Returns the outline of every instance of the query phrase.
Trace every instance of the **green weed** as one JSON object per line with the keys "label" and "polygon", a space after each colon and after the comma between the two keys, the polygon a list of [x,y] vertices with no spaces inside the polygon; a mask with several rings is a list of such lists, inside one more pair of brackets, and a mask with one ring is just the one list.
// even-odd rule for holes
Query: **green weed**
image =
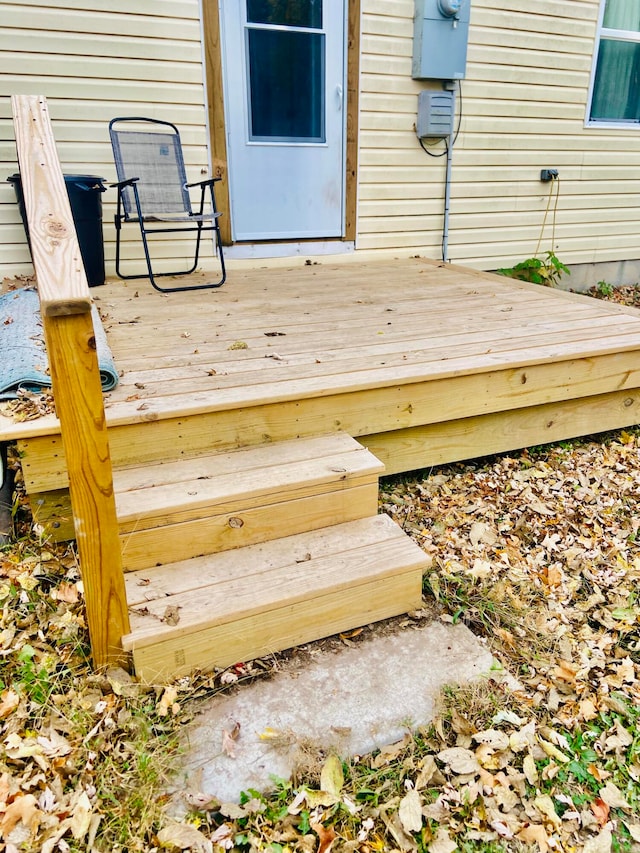
{"label": "green weed", "polygon": [[564,274],[570,275],[570,269],[558,259],[553,251],[548,251],[543,259],[535,257],[529,258],[509,268],[501,268],[497,270],[498,274],[516,279],[551,287],[555,287]]}
{"label": "green weed", "polygon": [[597,292],[601,297],[608,298],[612,296],[614,292],[614,286],[611,284],[601,279],[596,286]]}

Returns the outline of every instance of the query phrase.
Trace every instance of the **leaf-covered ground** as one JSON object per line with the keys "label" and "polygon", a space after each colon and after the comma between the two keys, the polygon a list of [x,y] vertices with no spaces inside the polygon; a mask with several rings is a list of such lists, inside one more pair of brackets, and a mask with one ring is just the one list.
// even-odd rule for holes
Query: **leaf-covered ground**
{"label": "leaf-covered ground", "polygon": [[[486,641],[503,667],[518,679],[521,689],[509,692],[501,678],[443,692],[439,714],[433,725],[376,754],[348,760],[318,751],[301,768],[295,783],[281,783],[268,798],[249,790],[240,805],[215,802],[207,791],[188,793],[185,818],[169,817],[166,792],[181,727],[194,711],[197,699],[267,673],[274,662],[259,662],[146,689],[120,671],[91,672],[80,577],[73,549],[39,541],[24,510],[17,507],[18,542],[0,549],[0,851],[142,851],[165,850],[382,851],[583,851],[597,853],[640,850],[640,521],[640,429],[440,468],[384,482],[380,502],[432,557],[425,580],[425,603],[438,619],[464,622]],[[236,731],[222,747],[231,755]],[[370,628],[347,642],[366,641]]]}

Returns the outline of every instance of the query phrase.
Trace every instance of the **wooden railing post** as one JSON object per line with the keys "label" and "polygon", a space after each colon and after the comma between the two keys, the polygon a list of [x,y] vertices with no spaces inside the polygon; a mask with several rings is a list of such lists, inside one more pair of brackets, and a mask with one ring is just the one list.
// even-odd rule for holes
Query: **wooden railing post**
{"label": "wooden railing post", "polygon": [[45,97],[15,95],[12,99],[15,133],[25,206],[57,414],[59,418],[68,471],[70,491],[94,666],[125,662],[120,638],[130,631],[114,497],[111,462],[91,311],[91,300],[65,184],[57,154]]}

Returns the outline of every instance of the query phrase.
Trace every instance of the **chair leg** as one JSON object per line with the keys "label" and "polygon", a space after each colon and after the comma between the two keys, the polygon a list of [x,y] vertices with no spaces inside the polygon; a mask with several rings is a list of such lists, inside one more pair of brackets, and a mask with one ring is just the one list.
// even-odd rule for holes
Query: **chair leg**
{"label": "chair leg", "polygon": [[114,220],[116,235],[116,247],[115,264],[116,274],[123,279],[127,278],[127,276],[123,275],[120,270],[120,252],[121,248],[120,244],[121,236],[122,222],[123,218],[122,213],[122,188],[118,187],[117,210]]}
{"label": "chair leg", "polygon": [[[198,222],[194,261],[190,269],[164,273],[154,273],[152,266],[150,250],[139,198],[137,185],[133,184],[131,188],[133,192],[148,273],[139,275],[125,275],[120,272],[120,233],[122,221],[121,212],[121,190],[119,190],[118,201],[118,212],[116,216],[116,272],[119,277],[124,280],[138,279],[148,277],[153,287],[159,292],[166,293],[215,288],[222,286],[226,279],[226,273],[220,231],[217,220],[214,220],[214,229],[216,237],[216,245],[221,265],[221,278],[216,282],[197,285],[190,285],[175,287],[163,287],[156,282],[156,277],[183,275],[187,275],[195,271],[198,263],[202,232],[203,228],[202,222]],[[203,188],[200,208],[202,213],[204,198],[204,188]],[[215,199],[213,195],[213,188],[211,187],[213,211],[215,208]]]}

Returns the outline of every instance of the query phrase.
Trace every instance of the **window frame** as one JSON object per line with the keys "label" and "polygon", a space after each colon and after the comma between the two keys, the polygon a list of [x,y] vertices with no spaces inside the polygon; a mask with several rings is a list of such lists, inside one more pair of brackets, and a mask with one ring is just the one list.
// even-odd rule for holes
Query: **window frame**
{"label": "window frame", "polygon": [[636,43],[640,43],[640,32],[606,28],[603,24],[607,0],[601,0],[598,18],[587,101],[585,120],[585,127],[590,128],[637,130],[640,126],[640,120],[607,119],[601,120],[591,118],[591,113],[597,65],[600,49],[600,44],[603,36],[611,40]]}

